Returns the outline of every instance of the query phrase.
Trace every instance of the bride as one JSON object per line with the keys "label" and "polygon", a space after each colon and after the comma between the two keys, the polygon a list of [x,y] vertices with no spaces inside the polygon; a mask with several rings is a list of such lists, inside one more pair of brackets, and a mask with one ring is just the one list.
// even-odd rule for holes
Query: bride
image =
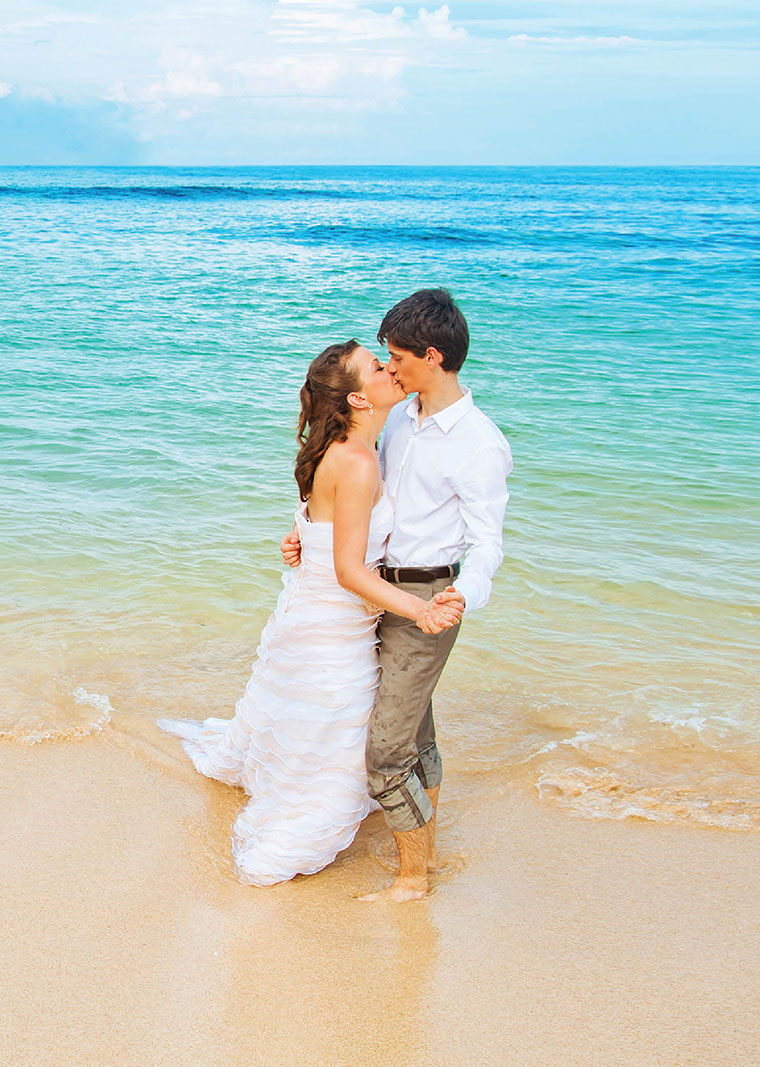
{"label": "bride", "polygon": [[311,363],[300,395],[299,448],[295,473],[302,502],[295,516],[303,553],[301,565],[284,577],[284,588],[262,635],[250,680],[231,720],[210,718],[202,722],[159,720],[159,727],[182,738],[185,751],[202,774],[245,789],[250,798],[235,820],[232,842],[236,873],[242,882],[264,887],[321,870],[349,845],[369,808],[364,757],[367,728],[379,675],[374,625],[384,609],[413,620],[426,633],[438,633],[461,621],[457,603],[427,602],[384,581],[377,572],[392,525],[392,507],[383,489],[375,444],[391,408],[406,396],[402,388],[370,351],[353,341],[328,347]]}

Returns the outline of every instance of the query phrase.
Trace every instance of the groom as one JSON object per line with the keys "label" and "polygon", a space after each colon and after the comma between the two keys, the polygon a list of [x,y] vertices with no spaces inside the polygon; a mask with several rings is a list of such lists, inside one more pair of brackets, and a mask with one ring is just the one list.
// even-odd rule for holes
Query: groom
{"label": "groom", "polygon": [[[388,369],[408,394],[418,394],[392,410],[381,439],[380,456],[386,488],[394,504],[394,523],[387,547],[383,578],[422,598],[458,602],[466,614],[488,603],[494,574],[502,559],[502,524],[508,496],[506,479],[513,466],[509,445],[494,423],[474,405],[470,391],[459,384],[458,374],[468,351],[469,335],[465,318],[445,289],[425,289],[399,302],[385,315],[378,333],[379,343],[388,343]],[[428,871],[435,868],[435,818],[441,778],[441,760],[436,743],[431,696],[458,634],[458,625],[437,634],[425,634],[411,621],[386,611],[379,624],[381,679],[369,727],[366,755],[369,792],[381,805],[399,850],[399,875],[389,888],[363,898],[402,901],[423,898],[428,890]],[[281,544],[285,563],[296,565],[301,549],[289,534]]]}

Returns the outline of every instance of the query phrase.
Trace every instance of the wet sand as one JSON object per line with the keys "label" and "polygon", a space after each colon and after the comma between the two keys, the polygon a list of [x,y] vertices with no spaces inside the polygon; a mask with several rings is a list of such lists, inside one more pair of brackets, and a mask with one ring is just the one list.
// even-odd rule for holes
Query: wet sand
{"label": "wet sand", "polygon": [[759,836],[703,828],[574,818],[477,770],[454,770],[444,785],[439,832],[440,850],[450,861],[427,901],[406,905],[369,905],[354,898],[387,880],[388,841],[381,815],[369,816],[352,847],[322,874],[263,891],[239,885],[230,867],[229,830],[243,795],[197,775],[181,753],[107,728],[99,735],[68,743],[0,743],[0,885],[0,987],[5,1021],[0,1033],[0,1063],[13,1067],[211,1065],[503,1064],[512,1067],[746,1065],[759,1063],[760,947]]}

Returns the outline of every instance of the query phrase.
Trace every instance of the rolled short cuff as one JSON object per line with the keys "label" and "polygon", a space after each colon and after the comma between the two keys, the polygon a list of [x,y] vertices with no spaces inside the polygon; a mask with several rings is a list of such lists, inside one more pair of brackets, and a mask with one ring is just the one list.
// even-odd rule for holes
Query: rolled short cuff
{"label": "rolled short cuff", "polygon": [[405,781],[387,790],[375,798],[383,808],[387,825],[392,832],[399,833],[412,831],[425,825],[433,817],[433,807],[416,773],[412,772]]}

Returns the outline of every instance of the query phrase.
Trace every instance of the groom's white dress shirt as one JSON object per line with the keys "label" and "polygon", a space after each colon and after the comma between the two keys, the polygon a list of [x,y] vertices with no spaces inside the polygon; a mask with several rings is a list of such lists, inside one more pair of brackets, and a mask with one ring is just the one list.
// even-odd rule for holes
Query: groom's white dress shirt
{"label": "groom's white dress shirt", "polygon": [[488,603],[494,574],[502,560],[502,525],[509,494],[505,481],[513,466],[509,445],[496,424],[474,405],[470,389],[464,389],[461,399],[419,423],[419,400],[416,396],[392,409],[380,445],[380,457],[386,489],[394,505],[394,524],[387,547],[385,561],[388,566],[427,568],[454,563],[464,557],[459,577],[452,584],[465,596],[465,614]]}

